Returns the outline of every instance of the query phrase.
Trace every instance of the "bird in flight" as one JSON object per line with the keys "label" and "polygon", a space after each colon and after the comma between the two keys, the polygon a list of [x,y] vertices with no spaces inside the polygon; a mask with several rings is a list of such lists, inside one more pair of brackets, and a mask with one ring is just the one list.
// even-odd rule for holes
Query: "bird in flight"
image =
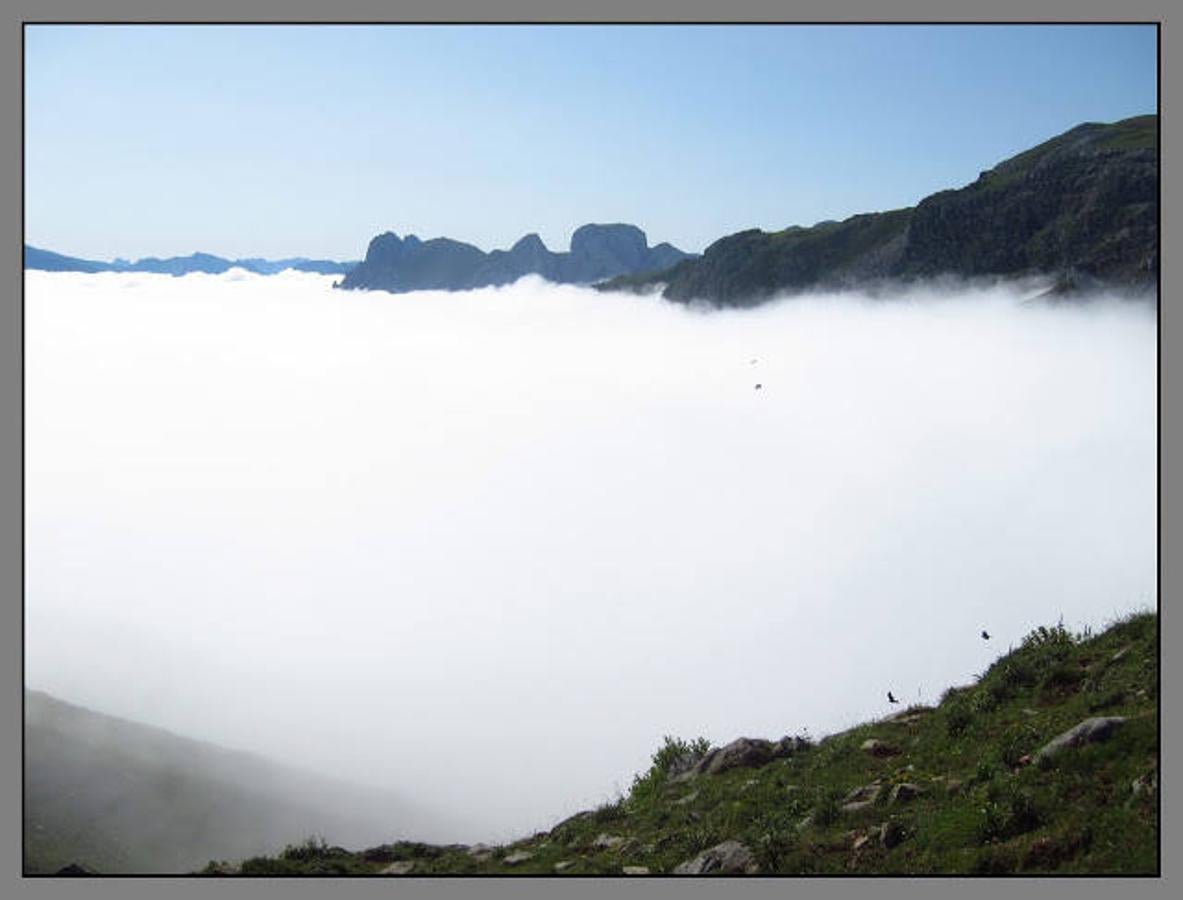
{"label": "bird in flight", "polygon": [[990,640],[990,636],[986,630],[982,630],[981,635],[982,639],[986,640]]}
{"label": "bird in flight", "polygon": [[895,704],[900,703],[893,695],[891,691],[887,691],[887,696],[890,703]]}
{"label": "bird in flight", "polygon": [[757,390],[761,390],[762,388],[762,384],[760,383],[756,383],[754,389]]}

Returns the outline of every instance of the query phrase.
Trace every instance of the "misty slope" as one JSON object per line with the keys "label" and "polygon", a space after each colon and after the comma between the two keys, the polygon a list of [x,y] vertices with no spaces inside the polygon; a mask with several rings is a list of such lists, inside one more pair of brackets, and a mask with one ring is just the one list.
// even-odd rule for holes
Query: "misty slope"
{"label": "misty slope", "polygon": [[537,274],[554,283],[589,283],[618,275],[663,270],[689,256],[666,242],[649,248],[644,231],[629,224],[586,224],[572,234],[569,253],[552,253],[535,233],[522,237],[509,251],[495,250],[487,254],[472,245],[443,237],[424,241],[412,234],[402,238],[390,231],[375,237],[368,246],[364,260],[343,279],[339,286],[345,289],[378,289],[396,293],[419,290],[464,290],[512,283],[525,275]]}
{"label": "misty slope", "polygon": [[663,297],[677,301],[705,300],[720,306],[747,306],[781,292],[856,287],[886,280],[951,275],[963,277],[1053,275],[1065,291],[1098,280],[1111,284],[1150,287],[1156,282],[1158,266],[1158,118],[1150,114],[1111,124],[1086,123],[997,165],[968,186],[931,195],[912,207],[769,233],[754,229],[724,237],[708,247],[700,258],[683,261],[661,273],[612,279],[602,289],[641,289],[664,283]]}
{"label": "misty slope", "polygon": [[396,834],[447,833],[435,817],[396,797],[275,764],[261,757],[178,736],[162,730],[87,710],[36,691],[25,691],[25,871],[29,874],[53,872],[72,862],[96,871],[161,873],[187,871],[212,857],[270,851],[315,832],[340,840],[364,841]]}
{"label": "misty slope", "polygon": [[[1120,619],[1100,634],[1072,634],[1061,626],[1037,628],[968,686],[947,689],[938,707],[915,706],[814,743],[800,736],[775,742],[743,739],[706,754],[705,743],[667,739],[648,771],[635,776],[629,795],[508,846],[437,846],[403,841],[353,852],[315,840],[289,846],[279,856],[250,858],[236,865],[211,862],[207,874],[746,874],[1153,874],[1159,871],[1158,619],[1152,612]],[[1056,737],[1091,719],[1094,731],[1074,745],[1057,744]]]}

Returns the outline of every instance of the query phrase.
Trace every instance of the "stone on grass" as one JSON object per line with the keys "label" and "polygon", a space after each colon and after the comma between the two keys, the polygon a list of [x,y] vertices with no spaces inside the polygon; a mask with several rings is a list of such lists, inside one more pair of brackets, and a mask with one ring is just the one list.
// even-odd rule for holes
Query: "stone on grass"
{"label": "stone on grass", "polygon": [[575,860],[563,860],[555,863],[553,867],[555,872],[563,872],[570,868],[575,864]]}
{"label": "stone on grass", "polygon": [[645,866],[623,866],[622,871],[624,875],[646,875],[650,874],[650,869]]}
{"label": "stone on grass", "polygon": [[614,848],[624,843],[624,838],[620,836],[610,835],[606,833],[602,833],[595,838],[591,845],[592,848],[599,849],[609,849]]}
{"label": "stone on grass", "polygon": [[526,861],[533,858],[534,854],[530,851],[520,850],[507,855],[502,861],[505,865],[515,865]]}
{"label": "stone on grass", "polygon": [[760,871],[754,857],[748,848],[738,841],[728,840],[708,849],[696,857],[680,864],[673,870],[674,874],[697,875],[710,873],[731,874],[753,874]]}
{"label": "stone on grass", "polygon": [[379,871],[380,875],[404,875],[408,874],[413,870],[415,863],[411,860],[395,861]]}
{"label": "stone on grass", "polygon": [[890,802],[895,803],[906,803],[911,801],[924,792],[924,789],[918,785],[911,783],[903,782],[897,784],[892,788],[890,796]]}
{"label": "stone on grass", "polygon": [[899,750],[877,739],[869,738],[862,743],[860,749],[874,757],[879,758],[885,758],[899,754]]}
{"label": "stone on grass", "polygon": [[1094,717],[1085,720],[1054,738],[1040,749],[1035,756],[1036,761],[1049,758],[1066,749],[1082,746],[1088,743],[1108,740],[1125,721],[1125,717]]}
{"label": "stone on grass", "polygon": [[882,825],[879,835],[879,839],[881,846],[885,849],[890,850],[901,843],[905,837],[905,832],[903,826],[898,822],[894,820],[890,820]]}

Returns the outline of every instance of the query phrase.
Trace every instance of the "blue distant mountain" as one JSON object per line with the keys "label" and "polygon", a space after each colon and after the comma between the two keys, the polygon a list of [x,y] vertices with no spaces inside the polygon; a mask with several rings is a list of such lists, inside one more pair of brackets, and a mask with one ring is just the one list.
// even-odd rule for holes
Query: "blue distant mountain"
{"label": "blue distant mountain", "polygon": [[195,253],[188,256],[161,258],[149,257],[132,262],[122,259],[105,262],[72,257],[26,244],[24,248],[24,269],[31,270],[85,272],[147,272],[178,276],[194,272],[218,274],[235,267],[259,274],[269,275],[290,269],[321,274],[348,274],[359,261],[338,261],[297,257],[274,260],[260,258],[228,259],[205,253]]}

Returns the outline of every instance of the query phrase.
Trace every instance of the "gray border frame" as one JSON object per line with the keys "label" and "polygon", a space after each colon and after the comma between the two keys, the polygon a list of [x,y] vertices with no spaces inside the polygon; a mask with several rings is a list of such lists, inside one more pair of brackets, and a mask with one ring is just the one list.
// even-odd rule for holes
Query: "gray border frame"
{"label": "gray border frame", "polygon": [[[547,897],[778,897],[794,891],[810,896],[843,897],[873,892],[877,897],[1018,896],[1164,897],[1183,870],[1162,837],[1162,878],[971,879],[967,878],[771,879],[712,881],[535,878],[363,880],[170,879],[166,878],[30,879],[21,878],[21,744],[23,604],[22,360],[22,192],[22,22],[59,21],[562,21],[911,21],[954,22],[1023,21],[1160,22],[1160,110],[1162,125],[1162,260],[1175,260],[1171,226],[1170,151],[1179,130],[1168,103],[1171,80],[1167,0],[1126,0],[1119,4],[1088,0],[1001,0],[955,11],[936,0],[834,0],[805,8],[764,0],[730,0],[724,5],[703,0],[564,0],[557,8],[543,0],[438,0],[407,5],[368,0],[336,0],[332,5],[306,0],[206,0],[200,7],[127,0],[8,0],[0,16],[0,197],[5,213],[0,220],[0,450],[0,814],[0,896],[22,898],[257,897]],[[1176,575],[1170,564],[1179,548],[1171,538],[1169,508],[1179,492],[1169,477],[1169,448],[1183,445],[1183,424],[1175,411],[1180,375],[1165,353],[1177,331],[1166,302],[1160,302],[1160,609],[1163,648],[1174,646],[1179,632],[1173,612],[1164,608]],[[1178,730],[1178,694],[1166,691],[1161,712],[1163,781],[1170,783]],[[1168,264],[1163,267],[1163,298],[1183,277]],[[1173,809],[1162,805],[1162,835],[1175,834]],[[1173,684],[1170,652],[1161,653],[1163,683]]]}

